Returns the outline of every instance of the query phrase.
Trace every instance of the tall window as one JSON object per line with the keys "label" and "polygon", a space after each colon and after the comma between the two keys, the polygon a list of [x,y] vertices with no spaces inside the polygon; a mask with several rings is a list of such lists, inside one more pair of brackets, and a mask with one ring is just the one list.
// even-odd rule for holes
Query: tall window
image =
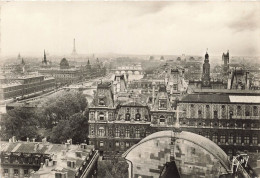
{"label": "tall window", "polygon": [[8,176],[8,169],[4,169],[4,176]]}
{"label": "tall window", "polygon": [[258,110],[257,106],[254,106],[253,109],[253,114],[254,116],[258,116]]}
{"label": "tall window", "polygon": [[250,139],[248,135],[247,134],[244,138],[244,144],[249,144],[250,140],[248,139]]}
{"label": "tall window", "polygon": [[98,131],[98,135],[102,137],[105,136],[105,131],[104,127],[100,127]]}
{"label": "tall window", "polygon": [[94,135],[94,127],[91,127],[90,131],[90,135]]}
{"label": "tall window", "polygon": [[233,142],[233,135],[232,132],[229,136],[228,141],[228,143],[232,144]]}
{"label": "tall window", "polygon": [[130,136],[130,130],[127,128],[125,132],[125,137],[129,138]]}
{"label": "tall window", "polygon": [[90,120],[94,120],[94,112],[91,112],[90,116]]}
{"label": "tall window", "polygon": [[237,114],[238,116],[242,116],[242,110],[241,106],[237,106]]}
{"label": "tall window", "polygon": [[200,110],[198,110],[198,118],[202,118],[202,111]]}
{"label": "tall window", "polygon": [[218,136],[215,132],[212,137],[212,141],[216,143],[218,142]]}
{"label": "tall window", "polygon": [[206,138],[210,139],[210,137],[209,132],[206,132],[205,135]]}
{"label": "tall window", "polygon": [[137,127],[137,129],[135,129],[135,136],[136,138],[140,138],[140,131]]}
{"label": "tall window", "polygon": [[241,135],[239,133],[236,138],[236,143],[240,144],[241,142]]}
{"label": "tall window", "polygon": [[210,106],[208,105],[206,105],[206,117],[207,119],[211,118],[210,113]]}
{"label": "tall window", "polygon": [[167,109],[167,100],[163,99],[159,100],[159,109]]}
{"label": "tall window", "polygon": [[112,119],[112,113],[109,113],[108,118],[110,122]]}
{"label": "tall window", "polygon": [[115,136],[118,137],[120,136],[120,132],[118,128],[116,128],[115,132]]}
{"label": "tall window", "polygon": [[221,118],[224,119],[226,118],[226,109],[225,105],[222,105],[221,108]]}
{"label": "tall window", "polygon": [[18,173],[19,175],[18,169],[14,169],[14,176],[18,176]]}
{"label": "tall window", "polygon": [[221,135],[220,140],[221,143],[225,143],[226,142],[225,137],[225,135]]}
{"label": "tall window", "polygon": [[130,113],[126,113],[125,119],[126,121],[130,121]]}
{"label": "tall window", "polygon": [[138,113],[136,115],[136,121],[140,121],[141,117],[141,115],[142,114]]}
{"label": "tall window", "polygon": [[190,114],[191,116],[189,117],[194,118],[195,116],[195,108],[193,104],[191,104],[190,109]]}
{"label": "tall window", "polygon": [[258,139],[257,135],[253,135],[252,142],[254,144],[258,144]]}
{"label": "tall window", "polygon": [[214,111],[214,119],[218,119],[218,111]]}

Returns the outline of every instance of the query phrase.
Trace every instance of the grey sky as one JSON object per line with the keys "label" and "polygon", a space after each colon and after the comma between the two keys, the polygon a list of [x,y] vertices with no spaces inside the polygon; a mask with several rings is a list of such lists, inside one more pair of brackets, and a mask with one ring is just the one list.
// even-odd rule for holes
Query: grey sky
{"label": "grey sky", "polygon": [[52,55],[60,55],[72,53],[72,46],[73,38],[76,37],[76,46],[78,53],[86,54],[93,53],[108,53],[106,52],[125,54],[184,54],[203,55],[207,47],[212,55],[220,55],[229,49],[232,55],[260,55],[260,44],[259,40],[260,32],[260,2],[9,2],[2,5],[1,15],[2,55],[16,55],[20,52],[23,55],[42,55],[43,49],[45,49]]}

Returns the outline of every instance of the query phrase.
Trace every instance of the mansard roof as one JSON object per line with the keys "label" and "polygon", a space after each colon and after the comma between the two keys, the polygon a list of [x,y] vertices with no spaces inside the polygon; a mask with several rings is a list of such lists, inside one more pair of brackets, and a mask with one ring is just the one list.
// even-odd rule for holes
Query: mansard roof
{"label": "mansard roof", "polygon": [[123,103],[122,106],[131,106],[144,107],[148,105],[138,102],[134,101],[130,101],[130,102]]}
{"label": "mansard roof", "polygon": [[183,98],[182,98],[180,102],[184,102],[186,103],[190,102],[201,103],[256,103],[260,104],[260,96],[250,96],[242,95],[244,96],[224,94],[223,93],[221,94],[191,94],[187,95]]}

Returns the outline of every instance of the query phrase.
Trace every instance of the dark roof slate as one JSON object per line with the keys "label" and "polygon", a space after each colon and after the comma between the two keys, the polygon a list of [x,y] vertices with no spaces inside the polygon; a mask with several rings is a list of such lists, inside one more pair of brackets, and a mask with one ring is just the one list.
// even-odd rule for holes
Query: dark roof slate
{"label": "dark roof slate", "polygon": [[229,95],[221,94],[190,94],[181,99],[181,102],[193,102],[210,103],[228,103],[230,102]]}

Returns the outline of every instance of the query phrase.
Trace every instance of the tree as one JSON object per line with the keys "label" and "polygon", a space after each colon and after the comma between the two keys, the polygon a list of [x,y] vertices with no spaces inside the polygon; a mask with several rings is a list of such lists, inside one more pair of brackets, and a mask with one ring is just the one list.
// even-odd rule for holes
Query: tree
{"label": "tree", "polygon": [[26,140],[27,136],[29,138],[36,138],[38,137],[37,130],[37,120],[35,120],[35,113],[31,110],[26,108],[18,107],[17,108],[7,111],[8,112],[2,116],[1,121],[1,126],[0,135],[3,140],[7,140],[13,136],[16,136],[16,138],[22,140]]}
{"label": "tree", "polygon": [[87,107],[87,101],[82,92],[76,92],[72,91],[68,92],[64,91],[65,92],[62,92],[57,96],[50,98],[47,99],[43,104],[41,112],[40,112],[43,117],[39,117],[41,125],[44,125],[47,129],[49,128],[53,128],[59,121],[64,120],[69,120],[69,119],[72,115],[76,113],[80,113],[84,112],[86,107]]}
{"label": "tree", "polygon": [[69,118],[69,120],[61,120],[58,125],[54,127],[51,133],[51,142],[58,143],[66,142],[67,139],[71,138],[74,144],[75,143],[82,143],[86,140],[86,136],[88,132],[87,122],[87,118],[81,113],[76,113]]}
{"label": "tree", "polygon": [[126,161],[120,161],[116,158],[115,158],[111,160],[107,160],[99,161],[98,164],[98,178],[104,178],[102,177],[111,178],[123,178],[128,177],[128,163],[127,165]]}

